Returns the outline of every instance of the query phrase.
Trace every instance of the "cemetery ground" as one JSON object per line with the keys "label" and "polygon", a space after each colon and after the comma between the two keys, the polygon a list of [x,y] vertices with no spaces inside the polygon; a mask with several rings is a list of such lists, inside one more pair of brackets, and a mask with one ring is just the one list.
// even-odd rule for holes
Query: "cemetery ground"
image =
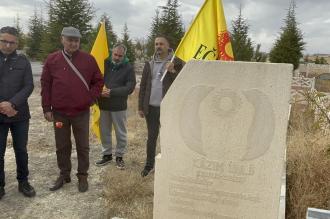
{"label": "cemetery ground", "polygon": [[72,169],[71,176],[72,182],[64,185],[60,190],[53,192],[49,191],[48,187],[58,177],[58,170],[56,162],[55,144],[54,135],[52,124],[45,121],[40,103],[40,86],[37,82],[34,90],[29,100],[31,115],[28,149],[29,155],[30,182],[34,187],[37,193],[36,197],[32,198],[27,198],[18,192],[16,178],[16,165],[11,140],[9,138],[5,158],[6,185],[5,188],[6,193],[0,202],[0,218],[12,219],[21,218],[68,218],[73,219],[110,218],[114,217],[127,218],[152,218],[153,186],[153,174],[143,179],[140,174],[144,164],[145,156],[146,129],[144,119],[138,117],[137,110],[137,95],[136,91],[129,99],[128,124],[128,135],[129,143],[127,155],[124,158],[126,165],[126,170],[121,170],[117,169],[114,162],[102,167],[97,167],[94,163],[100,158],[101,146],[91,133],[90,151],[89,190],[85,193],[78,193],[76,173],[77,165],[77,157],[75,147],[73,141],[72,160]]}
{"label": "cemetery ground", "polygon": [[[136,218],[147,219],[152,218],[153,194],[153,174],[145,178],[141,178],[140,172],[143,167],[145,156],[146,129],[144,119],[139,118],[137,114],[137,93],[135,92],[129,99],[128,124],[128,135],[129,143],[127,156],[125,157],[126,167],[124,171],[116,169],[114,162],[104,167],[95,167],[94,162],[100,158],[100,145],[91,134],[91,140],[89,181],[90,187],[86,193],[79,193],[77,187],[77,180],[75,174],[77,163],[75,147],[73,147],[72,159],[73,163],[72,182],[64,185],[63,189],[53,192],[48,191],[48,186],[57,176],[58,172],[56,162],[55,145],[52,125],[44,120],[40,103],[40,86],[36,83],[36,87],[29,100],[32,115],[28,147],[29,153],[30,180],[37,192],[37,196],[33,198],[25,198],[17,190],[15,160],[10,140],[5,157],[6,183],[6,194],[0,202],[0,218],[110,218],[114,217],[125,218]],[[329,209],[328,201],[330,196],[330,190],[328,185],[330,181],[330,151],[329,136],[325,134],[311,122],[311,116],[307,113],[301,113],[293,107],[289,124],[287,154],[287,195],[286,218],[293,219],[304,219],[307,207]]]}

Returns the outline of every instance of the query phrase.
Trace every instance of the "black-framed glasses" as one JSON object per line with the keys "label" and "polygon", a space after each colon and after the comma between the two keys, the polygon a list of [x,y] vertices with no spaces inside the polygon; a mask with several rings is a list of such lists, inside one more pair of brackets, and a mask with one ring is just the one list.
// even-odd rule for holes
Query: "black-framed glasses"
{"label": "black-framed glasses", "polygon": [[18,44],[16,43],[18,42],[4,40],[0,40],[0,42],[6,45],[9,44],[11,46]]}

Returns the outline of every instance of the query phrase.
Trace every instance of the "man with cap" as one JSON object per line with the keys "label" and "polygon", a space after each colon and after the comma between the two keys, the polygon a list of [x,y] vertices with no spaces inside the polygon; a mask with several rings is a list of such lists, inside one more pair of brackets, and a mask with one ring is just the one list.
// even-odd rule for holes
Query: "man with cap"
{"label": "man with cap", "polygon": [[75,139],[78,162],[77,178],[78,176],[78,191],[83,192],[88,191],[88,183],[87,179],[89,166],[89,108],[94,103],[101,93],[103,85],[103,80],[97,64],[94,58],[89,54],[79,50],[81,34],[78,29],[71,27],[64,27],[61,34],[61,41],[63,49],[48,55],[44,65],[41,80],[41,86],[42,106],[45,119],[50,122],[53,122],[55,133],[57,163],[60,170],[60,174],[56,181],[50,188],[51,192],[60,188],[66,183],[71,182],[71,152],[72,148],[71,137],[71,127]]}
{"label": "man with cap", "polygon": [[10,131],[12,136],[17,168],[17,178],[19,185],[18,189],[24,195],[28,197],[33,197],[36,193],[33,187],[29,184],[28,179],[29,172],[28,167],[28,158],[27,147],[29,124],[30,115],[28,103],[27,101],[32,92],[34,87],[31,67],[30,63],[24,55],[18,55],[16,51],[18,44],[18,32],[16,28],[7,26],[0,29],[0,200],[5,194],[4,185],[5,187],[4,159],[8,133]]}

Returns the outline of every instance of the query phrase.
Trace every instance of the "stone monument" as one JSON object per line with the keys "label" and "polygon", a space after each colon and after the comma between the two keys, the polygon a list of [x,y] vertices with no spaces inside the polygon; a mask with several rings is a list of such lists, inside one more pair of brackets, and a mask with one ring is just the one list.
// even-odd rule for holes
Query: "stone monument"
{"label": "stone monument", "polygon": [[292,65],[281,64],[209,61],[199,61],[195,60],[187,63],[171,87],[164,99],[161,106],[161,127],[160,136],[161,154],[156,159],[154,207],[154,219],[170,219],[175,218],[186,219],[278,219],[281,183],[284,162],[292,70]]}

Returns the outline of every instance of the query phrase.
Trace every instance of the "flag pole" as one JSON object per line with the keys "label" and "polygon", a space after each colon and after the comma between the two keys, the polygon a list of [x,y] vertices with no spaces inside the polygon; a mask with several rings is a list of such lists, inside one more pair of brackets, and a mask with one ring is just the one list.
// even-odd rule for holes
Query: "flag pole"
{"label": "flag pole", "polygon": [[[168,71],[167,68],[163,75],[161,79],[159,80],[162,82]],[[173,55],[170,61],[172,63],[174,61],[175,55]]]}

